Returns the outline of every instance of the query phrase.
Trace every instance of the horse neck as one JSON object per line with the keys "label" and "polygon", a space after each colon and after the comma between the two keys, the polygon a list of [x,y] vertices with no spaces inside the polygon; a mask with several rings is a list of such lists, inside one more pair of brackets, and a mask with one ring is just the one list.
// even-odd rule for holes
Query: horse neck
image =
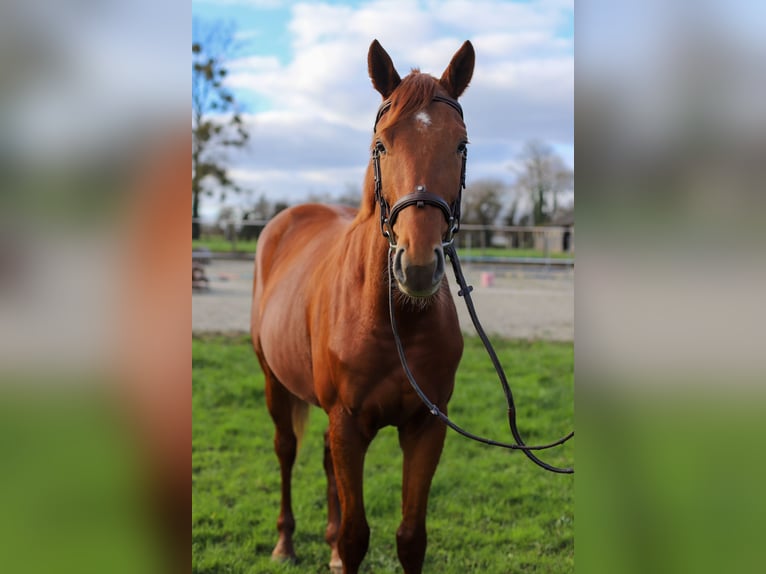
{"label": "horse neck", "polygon": [[375,315],[388,314],[388,281],[386,273],[389,258],[388,243],[381,233],[378,212],[362,209],[353,224],[348,239],[348,249],[347,254],[350,259],[347,263],[350,267],[355,269],[355,274],[361,282],[361,287],[365,303]]}

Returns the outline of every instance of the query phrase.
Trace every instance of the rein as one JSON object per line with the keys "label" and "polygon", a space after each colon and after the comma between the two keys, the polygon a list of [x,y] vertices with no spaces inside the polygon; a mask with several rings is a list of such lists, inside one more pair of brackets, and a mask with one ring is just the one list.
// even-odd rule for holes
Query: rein
{"label": "rein", "polygon": [[[506,443],[478,436],[462,428],[451,420],[429,399],[417,383],[408,365],[403,346],[396,324],[393,297],[393,284],[390,260],[388,267],[389,293],[389,315],[395,343],[402,366],[410,384],[432,415],[436,416],[449,427],[463,436],[481,443],[511,450],[520,450],[531,460],[543,469],[559,474],[574,474],[574,469],[553,466],[541,460],[531,451],[544,450],[563,444],[574,437],[574,431],[555,441],[544,445],[526,445],[517,427],[515,403],[511,389],[498,358],[477,316],[470,294],[474,287],[467,285],[453,245],[449,245],[443,249],[450,259],[456,279],[460,287],[459,296],[463,297],[475,328],[486,349],[500,380],[507,402],[509,424],[515,443]],[[390,248],[389,254],[395,250]]]}
{"label": "rein", "polygon": [[[467,285],[453,242],[454,235],[459,227],[461,193],[453,205],[449,206],[442,198],[428,192],[420,185],[415,192],[403,197],[390,209],[382,194],[378,149],[373,147],[372,157],[375,181],[375,196],[381,208],[381,232],[389,241],[388,281],[389,315],[395,343],[402,367],[411,386],[431,413],[462,436],[481,443],[511,450],[520,450],[535,464],[548,471],[563,474],[574,474],[574,469],[553,466],[539,459],[532,451],[545,450],[563,444],[574,437],[574,431],[555,441],[544,445],[526,445],[517,427],[515,403],[511,389],[498,358],[478,318],[470,293],[474,287]],[[408,365],[396,322],[394,307],[392,268],[390,257],[396,249],[396,241],[393,231],[393,225],[399,212],[409,206],[423,207],[426,203],[442,210],[448,223],[448,234],[443,240],[443,248],[452,265],[456,280],[460,288],[458,295],[463,297],[473,324],[488,354],[500,380],[507,401],[509,426],[515,443],[506,443],[478,436],[462,428],[451,420],[426,395],[417,383]],[[434,100],[449,104],[463,116],[462,110],[457,102],[437,95]],[[381,104],[374,127],[390,106],[390,100]],[[465,186],[466,155],[464,151],[460,187],[460,193]]]}

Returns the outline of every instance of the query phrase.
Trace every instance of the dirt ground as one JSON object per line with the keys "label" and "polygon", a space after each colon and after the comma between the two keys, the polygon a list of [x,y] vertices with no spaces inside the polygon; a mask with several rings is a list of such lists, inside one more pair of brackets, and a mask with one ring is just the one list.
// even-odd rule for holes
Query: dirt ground
{"label": "dirt ground", "polygon": [[[463,264],[464,272],[469,284],[475,286],[472,295],[480,321],[488,333],[510,338],[537,339],[560,341],[572,341],[574,337],[574,270],[539,269],[504,266],[486,266]],[[209,289],[192,293],[192,332],[249,332],[253,264],[251,260],[241,261],[217,259],[206,266],[205,271],[209,281]],[[451,284],[463,331],[473,335],[474,330],[462,299],[458,297],[454,278],[448,268]]]}

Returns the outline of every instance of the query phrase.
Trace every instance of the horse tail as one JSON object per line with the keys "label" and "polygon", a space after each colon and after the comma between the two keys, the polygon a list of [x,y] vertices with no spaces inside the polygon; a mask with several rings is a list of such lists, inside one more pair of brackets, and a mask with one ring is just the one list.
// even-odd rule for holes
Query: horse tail
{"label": "horse tail", "polygon": [[294,399],[292,407],[292,421],[293,431],[296,437],[298,448],[300,448],[305,431],[309,416],[309,404],[306,402],[299,399]]}

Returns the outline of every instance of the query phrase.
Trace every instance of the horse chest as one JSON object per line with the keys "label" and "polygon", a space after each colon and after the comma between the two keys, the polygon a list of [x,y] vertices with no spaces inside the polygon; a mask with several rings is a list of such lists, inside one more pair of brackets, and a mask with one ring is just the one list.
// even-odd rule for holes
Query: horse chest
{"label": "horse chest", "polygon": [[[423,406],[407,381],[391,337],[375,337],[371,335],[348,342],[344,349],[330,353],[332,368],[326,375],[326,385],[331,388],[332,405],[325,405],[331,408],[338,403],[349,413],[375,422],[375,426],[384,426],[388,424],[398,424]],[[460,355],[445,359],[439,348],[422,339],[412,338],[408,341],[413,360],[412,368],[421,384],[434,402],[446,405],[454,385],[454,375]]]}

